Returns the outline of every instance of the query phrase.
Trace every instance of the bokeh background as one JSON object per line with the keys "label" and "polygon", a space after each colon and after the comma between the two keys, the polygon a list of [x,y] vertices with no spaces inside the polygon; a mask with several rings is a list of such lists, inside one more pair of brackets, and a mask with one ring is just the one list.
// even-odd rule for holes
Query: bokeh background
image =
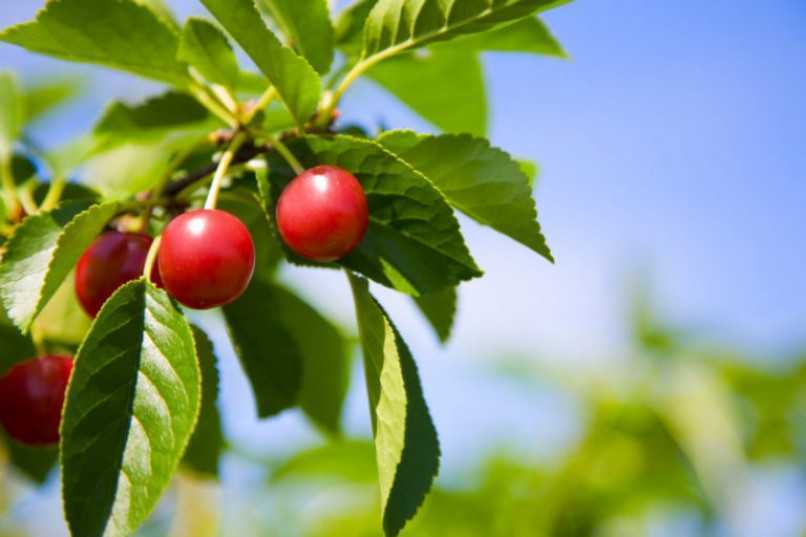
{"label": "bokeh background", "polygon": [[[376,289],[414,351],[443,448],[439,488],[411,535],[707,535],[781,537],[806,535],[806,357],[806,158],[806,4],[799,0],[732,0],[659,2],[579,0],[544,17],[571,57],[568,61],[517,54],[485,54],[491,111],[490,134],[493,144],[540,164],[537,195],[540,220],[558,262],[553,266],[517,244],[463,219],[462,225],[485,277],[462,286],[458,319],[452,340],[443,348],[407,299]],[[222,488],[183,482],[143,534],[163,535],[171,512],[192,510],[203,528],[220,519],[223,535],[377,535],[373,488],[366,483],[366,446],[357,440],[287,462],[298,451],[324,442],[295,411],[268,422],[256,422],[251,396],[215,315],[199,317],[214,337],[222,365],[225,426],[234,446],[225,462]],[[42,145],[56,145],[89,130],[108,100],[141,98],[160,90],[157,85],[105,70],[63,63],[0,44],[0,69],[16,71],[24,81],[77,72],[87,79],[85,95],[33,132]],[[39,491],[18,482],[12,504],[0,523],[0,535],[63,536],[56,475]],[[360,82],[348,94],[342,111],[347,122],[431,129],[372,82]],[[342,276],[329,272],[288,268],[282,278],[351,330],[352,301]],[[344,419],[348,438],[368,438],[371,431],[358,368]],[[0,0],[0,27],[32,18],[41,1]],[[180,17],[204,12],[194,1],[169,1]]]}

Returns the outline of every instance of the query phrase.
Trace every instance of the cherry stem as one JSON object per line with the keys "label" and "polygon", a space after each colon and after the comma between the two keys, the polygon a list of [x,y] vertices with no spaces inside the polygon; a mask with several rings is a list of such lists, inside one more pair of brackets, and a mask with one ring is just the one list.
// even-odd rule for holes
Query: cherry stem
{"label": "cherry stem", "polygon": [[153,268],[156,261],[162,239],[162,235],[158,235],[154,240],[151,245],[147,254],[144,269],[143,275],[146,279],[148,281],[152,283],[151,276],[153,272]]}
{"label": "cherry stem", "polygon": [[66,185],[65,177],[59,176],[53,179],[50,185],[46,195],[39,209],[41,211],[47,211],[55,208],[59,201]]}
{"label": "cherry stem", "polygon": [[270,86],[261,96],[258,100],[243,116],[242,121],[244,125],[248,125],[259,111],[264,109],[276,98],[277,94],[276,90],[274,86]]}
{"label": "cherry stem", "polygon": [[296,157],[282,141],[271,133],[267,132],[259,132],[260,136],[264,137],[283,158],[297,175],[304,173],[305,169]]}
{"label": "cherry stem", "polygon": [[219,163],[214,175],[204,206],[205,209],[214,209],[217,205],[218,197],[224,178],[240,147],[246,141],[246,137],[242,132],[235,136],[227,149],[220,159]]}
{"label": "cherry stem", "polygon": [[0,156],[0,179],[6,203],[7,213],[13,215],[18,212],[19,203],[16,192],[16,186],[14,182],[13,174],[11,166],[11,160],[10,156]]}

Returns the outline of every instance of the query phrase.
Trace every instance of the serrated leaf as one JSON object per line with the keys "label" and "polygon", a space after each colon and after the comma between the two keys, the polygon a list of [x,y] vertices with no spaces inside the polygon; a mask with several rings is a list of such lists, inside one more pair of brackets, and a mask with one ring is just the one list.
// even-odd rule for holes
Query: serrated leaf
{"label": "serrated leaf", "polygon": [[241,79],[241,74],[235,54],[226,37],[215,25],[205,20],[197,18],[191,18],[185,23],[178,52],[178,58],[194,67],[210,82],[221,84],[229,88],[237,88]]}
{"label": "serrated leaf", "polygon": [[91,206],[85,202],[70,202],[54,210],[28,217],[16,229],[6,248],[0,267],[0,297],[12,321],[23,331],[27,331],[31,323],[56,291],[75,265],[79,258],[117,211],[118,206],[115,202]]}
{"label": "serrated leaf", "polygon": [[567,58],[565,51],[546,25],[538,17],[529,17],[491,31],[473,35],[458,41],[455,46],[483,51],[514,52],[520,52],[551,56],[562,58]]}
{"label": "serrated leaf", "polygon": [[[424,118],[445,132],[467,132],[483,136],[487,128],[487,105],[484,75],[477,52],[461,47],[434,47],[417,54],[403,55],[378,64],[368,71],[367,76],[379,84]],[[439,91],[423,91],[423,88],[439,88]]]}
{"label": "serrated leaf", "polygon": [[291,291],[280,286],[272,286],[271,303],[276,310],[280,321],[295,341],[303,366],[302,381],[298,401],[300,406],[307,416],[321,429],[331,434],[339,434],[341,430],[341,416],[349,384],[350,364],[347,341],[339,329],[312,307]]}
{"label": "serrated leaf", "polygon": [[450,337],[454,322],[457,308],[457,289],[454,287],[449,287],[439,291],[415,297],[413,299],[432,327],[442,343],[445,343]]}
{"label": "serrated leaf", "polygon": [[71,381],[68,387],[61,433],[61,458],[65,515],[72,535],[84,537],[122,537],[133,533],[152,511],[175,471],[194,428],[200,406],[201,380],[191,329],[184,317],[163,291],[140,279],[120,287],[101,310],[77,355]]}
{"label": "serrated leaf", "polygon": [[332,442],[296,453],[276,467],[270,476],[272,481],[303,479],[321,480],[326,479],[339,479],[351,484],[369,484],[376,481],[378,476],[375,460],[375,449],[372,442],[363,440],[345,440]]}
{"label": "serrated leaf", "polygon": [[213,345],[208,336],[198,327],[192,326],[193,334],[200,368],[202,389],[199,417],[183,458],[183,464],[201,475],[216,478],[219,473],[219,461],[224,448],[224,440],[218,403],[219,389],[219,374],[217,366],[217,359],[214,353]]}
{"label": "serrated leaf", "polygon": [[133,140],[146,140],[179,130],[190,130],[207,131],[213,127],[212,118],[206,109],[192,97],[183,93],[169,91],[136,104],[129,104],[117,101],[108,106],[96,124],[93,130],[94,135],[103,139],[103,147],[109,147]]}
{"label": "serrated leaf", "polygon": [[274,286],[255,276],[246,291],[240,298],[222,309],[233,345],[252,387],[259,417],[267,418],[296,405],[302,384],[303,360],[296,341],[280,318],[280,313],[274,302]]}
{"label": "serrated leaf", "polygon": [[283,46],[274,34],[266,26],[252,0],[200,0],[238,43],[266,76],[275,88],[279,96],[296,120],[299,125],[303,125],[316,111],[321,92],[321,81],[317,73],[305,59],[299,56],[292,50]]}
{"label": "serrated leaf", "polygon": [[179,30],[179,25],[173,13],[170,8],[166,3],[165,0],[134,0],[135,2],[148,8],[153,12],[168,26],[177,31]]}
{"label": "serrated leaf", "polygon": [[363,351],[378,470],[384,530],[387,536],[397,535],[416,512],[430,490],[439,467],[440,449],[437,435],[425,401],[416,365],[407,346],[383,309],[369,292],[366,280],[350,275]]}
{"label": "serrated leaf", "polygon": [[46,80],[25,88],[25,107],[26,121],[31,122],[42,118],[76,97],[80,92],[83,85],[81,79],[75,78],[61,78],[63,79]]}
{"label": "serrated leaf", "polygon": [[334,55],[334,31],[330,18],[327,0],[310,0],[303,2],[296,0],[257,0],[258,4],[268,13],[286,37],[290,46],[301,53],[319,73],[324,74],[329,71]]}
{"label": "serrated leaf", "polygon": [[11,157],[13,143],[18,139],[22,131],[26,114],[24,95],[17,79],[12,73],[0,72],[0,163]]}
{"label": "serrated leaf", "polygon": [[[409,294],[416,295],[433,291],[479,276],[481,272],[467,249],[452,211],[441,195],[426,178],[373,141],[343,135],[331,137],[308,136],[290,145],[292,150],[306,167],[322,164],[330,164],[349,170],[359,179],[366,193],[370,211],[370,225],[364,240],[354,251],[340,261],[341,265],[365,275],[380,283]],[[272,197],[274,201],[294,174],[279,161],[271,161]]]}
{"label": "serrated leaf", "polygon": [[184,87],[188,81],[186,67],[177,60],[178,37],[174,30],[148,8],[129,0],[51,0],[37,14],[34,20],[13,26],[0,32],[0,41],[18,45],[32,51],[75,62],[97,64],[134,73],[149,78]]}
{"label": "serrated leaf", "polygon": [[223,192],[220,196],[219,208],[235,215],[246,225],[250,232],[255,246],[255,271],[256,275],[265,279],[271,279],[275,273],[283,255],[278,239],[274,235],[273,229],[270,224],[270,218],[264,205],[256,195],[243,189],[234,189],[236,190]]}
{"label": "serrated leaf", "polygon": [[447,40],[461,35],[485,32],[495,27],[566,2],[568,0],[476,0],[472,1],[454,0],[379,0],[368,16],[364,34],[364,58],[377,57],[387,57],[434,42]]}
{"label": "serrated leaf", "polygon": [[528,179],[517,162],[506,153],[491,146],[487,140],[467,135],[451,135],[433,136],[419,135],[411,131],[389,131],[378,138],[381,144],[427,177],[444,195],[450,204],[480,223],[487,225],[523,244],[553,262],[553,258],[537,220],[537,212]]}
{"label": "serrated leaf", "polygon": [[10,438],[5,432],[0,429],[0,437],[8,453],[9,462],[17,470],[28,479],[39,486],[44,483],[56,465],[58,458],[58,448],[53,446],[38,446],[34,447],[22,444]]}

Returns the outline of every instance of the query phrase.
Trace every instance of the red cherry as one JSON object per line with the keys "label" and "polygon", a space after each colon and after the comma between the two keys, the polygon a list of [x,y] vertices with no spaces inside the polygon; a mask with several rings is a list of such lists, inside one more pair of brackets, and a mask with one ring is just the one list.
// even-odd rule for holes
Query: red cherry
{"label": "red cherry", "polygon": [[[116,231],[108,231],[98,237],[82,255],[78,263],[75,274],[75,287],[79,301],[84,309],[90,316],[95,317],[107,299],[122,285],[141,276],[143,272],[147,255],[153,239],[147,235],[139,233],[123,233]],[[161,286],[156,266],[151,275],[152,281]]]}
{"label": "red cherry", "polygon": [[59,430],[66,389],[73,366],[73,359],[68,356],[45,356],[20,363],[11,368],[0,380],[0,421],[10,436],[20,442],[35,445],[52,444],[59,441]]}
{"label": "red cherry", "polygon": [[322,165],[307,170],[291,181],[282,193],[277,203],[276,216],[279,232],[288,247],[302,257],[321,262],[329,262],[345,256],[361,242],[368,225],[368,207],[363,188],[354,175],[343,169],[328,165]]}
{"label": "red cherry", "polygon": [[200,209],[187,212],[172,220],[164,231],[158,258],[158,266],[165,289],[183,305],[196,309],[207,309],[227,304],[237,299],[246,290],[255,269],[255,248],[249,231],[239,219],[229,213],[219,210]]}

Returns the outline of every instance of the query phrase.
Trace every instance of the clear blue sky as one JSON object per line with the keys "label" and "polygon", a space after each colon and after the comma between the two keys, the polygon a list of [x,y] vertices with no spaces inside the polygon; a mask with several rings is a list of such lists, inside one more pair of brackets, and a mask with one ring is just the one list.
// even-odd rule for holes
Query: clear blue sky
{"label": "clear blue sky", "polygon": [[[491,84],[492,142],[516,154],[537,160],[542,168],[538,191],[540,218],[558,261],[552,266],[516,244],[463,220],[471,248],[488,276],[465,286],[455,339],[442,351],[406,300],[381,292],[418,358],[449,461],[466,461],[465,448],[485,430],[491,435],[511,429],[531,442],[563,434],[561,419],[544,423],[547,406],[512,387],[485,380],[473,363],[500,350],[537,354],[549,361],[594,360],[616,354],[625,344],[624,316],[627,279],[638,270],[652,274],[661,309],[674,320],[699,326],[707,339],[734,339],[758,349],[780,349],[806,341],[806,145],[806,4],[802,0],[620,1],[580,0],[545,17],[572,57],[569,62],[518,55],[490,54],[484,59]],[[105,101],[117,97],[136,98],[158,89],[151,84],[92,68],[81,68],[93,80],[92,93],[59,120],[40,129],[43,140],[59,140],[89,126]],[[350,323],[350,297],[340,276],[292,269],[285,276],[329,312]],[[423,125],[375,87],[362,83],[347,97],[345,116],[373,120],[380,109],[388,125],[399,127]],[[307,436],[293,414],[255,432],[251,413],[230,411],[229,426],[239,434],[276,445],[276,433]],[[32,78],[72,67],[0,45],[0,65]],[[7,2],[0,14],[1,26],[29,18],[41,2]],[[358,395],[348,419],[358,431],[367,427]],[[187,0],[174,3],[184,15],[195,10]],[[227,382],[234,394],[243,386],[233,373]],[[522,426],[525,414],[536,414],[536,425]],[[248,395],[233,395],[240,405],[251,405]],[[493,409],[477,401],[498,400]]]}

